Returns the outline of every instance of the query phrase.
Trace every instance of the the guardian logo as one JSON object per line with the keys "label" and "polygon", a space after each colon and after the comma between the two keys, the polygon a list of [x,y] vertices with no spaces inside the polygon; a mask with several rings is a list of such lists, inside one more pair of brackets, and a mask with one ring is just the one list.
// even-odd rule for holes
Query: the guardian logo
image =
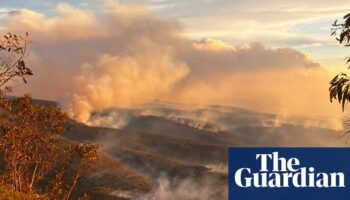
{"label": "the guardian logo", "polygon": [[228,177],[229,187],[229,200],[255,200],[259,199],[278,200],[312,199],[323,200],[349,200],[350,196],[350,148],[229,148],[229,173]]}
{"label": "the guardian logo", "polygon": [[[290,187],[292,186],[297,188],[304,187],[315,187],[319,188],[338,187],[345,187],[345,177],[344,173],[340,172],[327,173],[323,172],[317,172],[316,168],[311,166],[307,167],[301,165],[301,161],[297,158],[291,158],[287,159],[283,157],[280,157],[278,152],[274,152],[270,154],[256,154],[256,159],[260,166],[260,171],[255,172],[250,168],[246,167],[238,169],[235,173],[234,179],[236,184],[240,187],[246,188],[249,187],[264,188],[268,187],[273,188]],[[269,161],[271,161],[272,165],[269,165]]]}

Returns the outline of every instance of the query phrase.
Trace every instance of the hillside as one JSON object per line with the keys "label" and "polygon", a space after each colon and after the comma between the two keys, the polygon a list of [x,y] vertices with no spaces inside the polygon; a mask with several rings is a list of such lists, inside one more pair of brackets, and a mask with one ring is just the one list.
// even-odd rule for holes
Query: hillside
{"label": "hillside", "polygon": [[[94,168],[86,172],[83,183],[79,186],[77,191],[88,189],[90,195],[98,199],[133,199],[137,200],[180,199],[188,200],[201,199],[205,200],[214,199],[226,199],[227,191],[227,147],[232,146],[335,146],[344,145],[343,141],[337,141],[336,138],[340,136],[341,132],[316,126],[310,127],[295,123],[282,123],[277,126],[271,126],[272,122],[276,116],[242,109],[213,106],[192,111],[176,108],[176,105],[168,106],[161,105],[140,109],[120,109],[116,108],[94,113],[91,119],[96,121],[89,121],[96,126],[82,124],[71,120],[63,136],[71,141],[87,141],[99,144],[102,158]],[[112,128],[113,121],[119,126]],[[211,121],[204,120],[204,114]],[[121,126],[120,120],[124,122]]]}

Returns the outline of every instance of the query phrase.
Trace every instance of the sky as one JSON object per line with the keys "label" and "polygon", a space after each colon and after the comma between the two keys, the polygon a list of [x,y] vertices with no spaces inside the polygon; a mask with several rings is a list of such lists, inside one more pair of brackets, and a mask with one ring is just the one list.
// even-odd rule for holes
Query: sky
{"label": "sky", "polygon": [[329,103],[328,84],[335,72],[345,68],[343,59],[349,53],[344,47],[340,47],[330,35],[330,27],[333,21],[347,14],[350,4],[349,0],[326,1],[296,0],[292,1],[280,0],[241,1],[235,0],[200,0],[184,1],[157,0],[133,1],[94,0],[55,1],[33,0],[4,1],[0,0],[0,30],[19,33],[29,32],[32,43],[28,63],[33,66],[35,75],[28,85],[19,87],[20,92],[30,92],[35,97],[60,101],[72,116],[81,121],[86,121],[94,110],[105,109],[109,107],[131,107],[156,100],[166,100],[186,103],[227,105],[247,108],[259,111],[279,114],[281,118],[295,115],[322,116],[337,119],[343,114],[338,105]]}
{"label": "sky", "polygon": [[152,9],[154,14],[164,18],[175,19],[181,21],[185,30],[186,34],[194,39],[200,39],[204,37],[213,37],[234,45],[255,42],[261,42],[272,47],[291,47],[310,54],[317,60],[328,67],[337,66],[341,64],[341,60],[347,53],[337,45],[334,38],[330,37],[330,25],[337,19],[341,19],[349,10],[350,2],[345,0],[339,0],[331,2],[324,0],[320,0],[316,2],[313,0],[297,0],[293,1],[285,0],[247,0],[243,1],[239,0],[194,0],[190,1],[184,0],[123,0],[116,1],[110,0],[103,1],[81,0],[62,1],[28,0],[8,1],[0,0],[1,6],[0,13],[18,9],[27,8],[48,15],[52,15],[57,4],[65,2],[71,5],[83,8],[88,8],[93,10],[108,9],[104,2],[116,2],[122,4],[143,4],[148,6]]}

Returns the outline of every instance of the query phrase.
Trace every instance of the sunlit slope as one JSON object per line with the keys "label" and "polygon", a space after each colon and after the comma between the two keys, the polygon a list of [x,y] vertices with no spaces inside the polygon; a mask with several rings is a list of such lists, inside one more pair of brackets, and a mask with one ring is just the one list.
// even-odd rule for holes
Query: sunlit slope
{"label": "sunlit slope", "polygon": [[[345,146],[344,140],[336,140],[343,133],[335,130],[313,126],[307,126],[302,122],[307,119],[301,117],[291,122],[280,122],[276,124],[276,115],[256,112],[244,109],[216,106],[210,106],[193,110],[178,108],[178,105],[152,105],[144,108],[132,109],[114,108],[94,113],[90,122],[93,126],[78,123],[72,120],[67,127],[63,136],[71,141],[87,141],[99,144],[100,152],[104,155],[95,169],[88,172],[89,182],[95,183],[89,186],[82,185],[82,188],[96,188],[89,191],[93,195],[106,195],[112,199],[121,198],[143,200],[164,198],[168,195],[190,200],[198,198],[198,196],[183,196],[188,189],[197,192],[201,199],[226,199],[227,185],[227,148],[233,146]],[[202,195],[202,190],[210,191]]]}

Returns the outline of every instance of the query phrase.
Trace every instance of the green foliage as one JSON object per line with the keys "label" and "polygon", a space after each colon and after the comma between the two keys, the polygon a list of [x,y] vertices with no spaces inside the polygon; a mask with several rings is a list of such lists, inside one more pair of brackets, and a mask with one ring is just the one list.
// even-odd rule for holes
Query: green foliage
{"label": "green foliage", "polygon": [[[330,101],[337,100],[341,105],[343,112],[345,109],[346,103],[350,101],[350,81],[349,76],[345,73],[341,73],[333,78],[330,82],[329,92],[330,94]],[[350,47],[350,13],[344,16],[344,21],[345,22],[339,23],[337,19],[332,25],[332,31],[331,35],[336,37],[336,40],[342,45],[346,47]],[[350,69],[350,56],[349,56],[344,60],[346,60],[346,64],[349,64],[348,69]]]}

